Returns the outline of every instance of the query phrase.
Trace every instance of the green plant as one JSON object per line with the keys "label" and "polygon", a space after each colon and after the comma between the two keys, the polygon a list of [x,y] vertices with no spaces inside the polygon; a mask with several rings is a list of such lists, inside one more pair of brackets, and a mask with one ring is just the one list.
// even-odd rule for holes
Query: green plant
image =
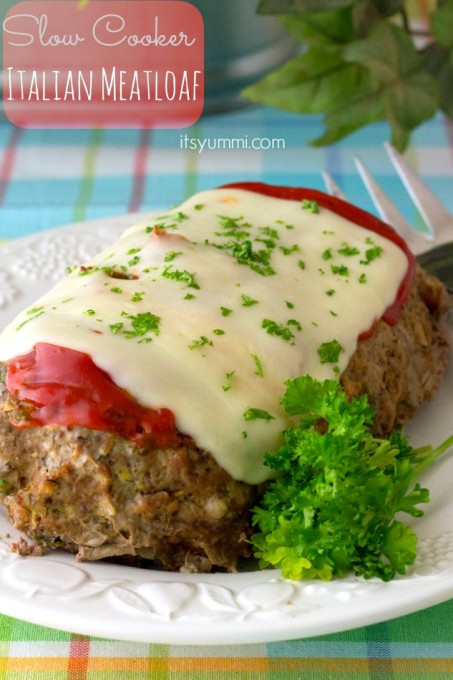
{"label": "green plant", "polygon": [[245,96],[255,102],[302,114],[323,114],[325,132],[311,143],[317,145],[332,144],[356,130],[378,120],[387,120],[391,129],[391,141],[400,151],[406,148],[413,130],[441,110],[448,118],[453,118],[453,0],[438,0],[429,16],[429,29],[426,33],[414,31],[408,17],[407,3],[400,0],[260,0],[257,10],[260,14],[277,15],[289,32],[302,46],[301,53],[244,91]]}
{"label": "green plant", "polygon": [[251,538],[261,567],[273,566],[281,569],[284,577],[292,579],[315,578],[326,580],[342,576],[351,571],[366,578],[376,577],[388,581],[398,573],[405,574],[407,566],[413,564],[416,557],[417,536],[411,526],[400,520],[401,512],[417,518],[424,514],[418,505],[429,501],[429,492],[418,483],[419,476],[453,445],[453,434],[436,448],[426,446],[414,449],[403,435],[394,432],[388,439],[373,437],[370,428],[374,414],[365,395],[349,401],[337,380],[316,381],[307,374],[286,382],[287,390],[281,402],[289,416],[300,416],[300,424],[286,430],[282,447],[276,453],[265,456],[265,463],[278,472],[277,478],[268,485],[258,506],[253,509],[253,523],[259,529]]}

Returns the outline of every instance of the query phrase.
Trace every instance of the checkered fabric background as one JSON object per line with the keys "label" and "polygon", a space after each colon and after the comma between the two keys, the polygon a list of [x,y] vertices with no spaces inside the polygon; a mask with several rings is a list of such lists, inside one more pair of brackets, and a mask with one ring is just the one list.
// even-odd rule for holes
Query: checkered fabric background
{"label": "checkered fabric background", "polygon": [[[27,130],[16,128],[6,123],[0,124],[0,238],[10,238],[68,223],[140,210],[160,210],[179,202],[196,191],[212,188],[231,181],[261,180],[265,182],[323,188],[321,173],[325,168],[331,172],[351,200],[368,209],[373,208],[353,163],[354,156],[359,155],[413,224],[418,219],[382,147],[389,134],[387,123],[377,124],[356,133],[346,140],[334,146],[319,148],[307,144],[322,133],[322,123],[318,117],[301,117],[269,109],[249,108],[243,110],[207,117],[192,127],[182,130]],[[453,209],[453,196],[451,190],[453,163],[453,126],[438,117],[416,130],[408,157],[412,164],[421,171],[447,206]],[[264,147],[260,149],[242,148],[245,144]]]}
{"label": "checkered fabric background", "polygon": [[[313,148],[306,143],[320,134],[322,127],[319,118],[303,118],[255,107],[205,118],[190,129],[179,131],[37,131],[16,129],[6,122],[0,123],[0,239],[9,239],[68,223],[136,211],[158,211],[180,201],[193,192],[236,180],[252,180],[323,188],[321,171],[328,169],[351,200],[368,209],[373,209],[354,168],[353,157],[359,155],[413,224],[420,220],[396,177],[381,145],[388,136],[387,125],[373,125],[332,148]],[[262,645],[185,647],[110,641],[73,635],[0,616],[0,680],[225,680],[441,680],[453,677],[453,605],[451,601],[399,619],[333,635]],[[424,176],[445,204],[453,211],[453,127],[439,117],[422,126],[415,134],[407,158]],[[284,149],[219,149],[219,140],[236,138],[250,141],[260,138],[262,146],[269,146],[272,139],[284,139]]]}
{"label": "checkered fabric background", "polygon": [[0,680],[328,680],[448,680],[453,675],[453,602],[448,602],[409,616],[347,632],[295,641],[235,646],[189,647],[112,641],[64,633],[5,617],[0,617]]}
{"label": "checkered fabric background", "polygon": [[448,680],[453,674],[453,602],[448,602],[409,616],[351,631],[301,640],[262,644],[209,647],[187,647],[111,641],[69,634],[4,617],[0,617],[0,679],[5,680],[254,680]]}

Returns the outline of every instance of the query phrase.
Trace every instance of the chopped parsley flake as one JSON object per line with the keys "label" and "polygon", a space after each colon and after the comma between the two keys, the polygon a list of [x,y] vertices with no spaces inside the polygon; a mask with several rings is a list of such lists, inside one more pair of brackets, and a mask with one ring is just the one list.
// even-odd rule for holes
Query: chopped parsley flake
{"label": "chopped parsley flake", "polygon": [[255,363],[256,368],[255,375],[262,377],[264,376],[264,370],[262,362],[260,359],[256,354],[251,355]]}
{"label": "chopped parsley flake", "polygon": [[[158,217],[156,222],[154,226],[160,229],[166,230],[171,229],[178,229],[177,225],[184,221],[188,219],[188,215],[181,211],[177,211],[179,212],[173,213],[165,214]],[[147,230],[148,233],[152,231],[154,227],[152,228],[148,227]]]}
{"label": "chopped parsley flake", "polygon": [[319,213],[319,205],[317,201],[308,199],[303,199],[301,204],[303,209],[315,214]]}
{"label": "chopped parsley flake", "polygon": [[243,241],[237,241],[231,240],[223,244],[211,244],[218,248],[227,252],[241,265],[247,265],[254,271],[264,276],[274,275],[276,273],[270,265],[271,248],[253,250],[253,242],[248,239]]}
{"label": "chopped parsley flake", "polygon": [[259,301],[248,296],[249,295],[242,294],[241,296],[242,302],[242,306],[246,306],[247,307],[252,306],[259,303]]}
{"label": "chopped parsley flake", "polygon": [[23,327],[29,322],[34,320],[43,314],[44,314],[44,307],[36,307],[29,309],[26,313],[29,317],[16,327],[16,330],[20,330]]}
{"label": "chopped parsley flake", "polygon": [[306,266],[305,261],[304,261],[300,259],[298,261],[298,265],[300,269],[305,270],[306,268]]}
{"label": "chopped parsley flake", "polygon": [[148,336],[145,341],[151,341],[148,334],[158,335],[161,318],[149,312],[139,313],[135,315],[131,315],[123,311],[120,316],[129,321],[131,327],[127,327],[124,322],[118,322],[114,324],[110,324],[109,327],[113,334],[122,334],[126,339],[136,338],[140,338],[144,339],[144,336]]}
{"label": "chopped parsley flake", "polygon": [[335,289],[330,289],[326,291],[326,295],[331,296],[333,296],[335,293],[336,292]]}
{"label": "chopped parsley flake", "polygon": [[255,408],[248,408],[243,414],[244,419],[247,421],[255,420],[259,419],[267,421],[273,420],[276,418],[270,414],[266,411],[261,409]]}
{"label": "chopped parsley flake", "polygon": [[110,291],[117,294],[121,294],[123,292],[121,288],[117,287],[113,287],[109,290],[112,290]]}
{"label": "chopped parsley flake", "polygon": [[327,249],[322,253],[322,257],[325,261],[326,260],[332,259],[332,252],[330,248],[328,249]]}
{"label": "chopped parsley flake", "polygon": [[169,251],[164,258],[164,261],[167,262],[173,261],[176,257],[182,254],[181,251]]}
{"label": "chopped parsley flake", "polygon": [[144,335],[149,332],[153,332],[157,335],[159,331],[160,318],[150,312],[146,312],[144,313],[139,313],[135,315],[130,315],[123,313],[121,314],[129,319],[134,330],[133,335],[140,336]]}
{"label": "chopped parsley flake", "polygon": [[95,310],[93,309],[87,309],[84,313],[89,316],[92,316],[96,314]]}
{"label": "chopped parsley flake", "polygon": [[251,225],[243,220],[243,217],[239,217],[235,218],[229,216],[223,215],[217,215],[218,221],[221,228],[225,230],[221,235],[226,236],[234,236],[239,239],[247,238],[249,235],[249,230]]}
{"label": "chopped parsley flake", "polygon": [[144,292],[135,292],[131,299],[132,302],[138,302],[142,301],[145,294]]}
{"label": "chopped parsley flake", "polygon": [[368,265],[370,263],[374,260],[381,256],[383,249],[382,247],[376,245],[376,246],[366,250],[365,253],[365,259],[360,261],[360,263],[364,265]]}
{"label": "chopped parsley flake", "polygon": [[275,242],[273,239],[269,238],[261,238],[259,237],[255,239],[256,242],[263,243],[267,248],[271,249],[275,248]]}
{"label": "chopped parsley flake", "polygon": [[278,336],[282,338],[283,340],[288,342],[295,337],[290,327],[294,327],[293,328],[298,331],[302,331],[302,327],[300,323],[293,319],[287,321],[286,325],[279,323],[269,319],[264,319],[262,322],[262,328],[264,328],[268,334]]}
{"label": "chopped parsley flake", "polygon": [[349,276],[349,270],[347,266],[343,265],[331,265],[331,269],[332,273],[340,275],[345,277]]}
{"label": "chopped parsley flake", "polygon": [[213,342],[208,338],[205,336],[200,336],[200,338],[194,340],[188,345],[189,349],[193,349],[201,347],[206,346],[206,345],[213,346]]}
{"label": "chopped parsley flake", "polygon": [[220,309],[221,311],[222,316],[226,317],[230,315],[231,314],[233,310],[230,309],[222,306]]}
{"label": "chopped parsley flake", "polygon": [[230,371],[232,372],[226,372],[225,375],[226,381],[224,385],[222,385],[222,389],[224,392],[228,391],[232,388],[233,384],[233,377],[235,373],[235,371]]}
{"label": "chopped parsley flake", "polygon": [[263,235],[270,237],[272,239],[278,240],[279,238],[279,234],[277,230],[272,228],[269,226],[259,227],[259,232]]}
{"label": "chopped parsley flake", "polygon": [[226,332],[222,329],[215,329],[214,328],[213,333],[218,336],[226,334],[224,333]]}
{"label": "chopped parsley flake", "polygon": [[[184,221],[188,219],[188,215],[181,211],[175,212],[177,213],[166,214],[159,217],[155,225],[159,228],[166,230],[167,229],[177,229],[177,225]],[[147,230],[152,231],[153,228],[148,227]]]}
{"label": "chopped parsley flake", "polygon": [[321,361],[321,363],[334,363],[338,362],[340,354],[344,349],[338,341],[335,339],[329,342],[325,342],[320,345],[317,351]]}
{"label": "chopped parsley flake", "polygon": [[338,253],[345,256],[352,256],[357,255],[361,252],[356,247],[348,245],[349,244],[344,244],[339,250],[338,248]]}
{"label": "chopped parsley flake", "polygon": [[186,270],[173,270],[172,265],[168,265],[162,272],[162,277],[166,278],[187,283],[187,287],[192,288],[199,289],[200,287],[195,280],[195,274],[191,273]]}
{"label": "chopped parsley flake", "polygon": [[86,276],[94,273],[100,270],[98,267],[90,266],[87,267],[83,265],[79,267],[79,276]]}
{"label": "chopped parsley flake", "polygon": [[279,246],[279,250],[285,255],[289,255],[295,252],[299,252],[300,248],[298,244],[294,244],[293,246],[289,247]]}
{"label": "chopped parsley flake", "polygon": [[[112,278],[123,280],[130,280],[137,279],[138,276],[128,271],[128,269],[125,265],[121,265],[119,268],[116,264],[112,266],[105,266],[100,269],[108,276]],[[97,267],[92,269],[95,271],[99,271]],[[79,275],[83,275],[82,273]]]}
{"label": "chopped parsley flake", "polygon": [[232,217],[224,215],[217,215],[217,219],[222,231],[216,231],[215,235],[224,238],[231,236],[231,240],[220,243],[213,242],[206,239],[205,244],[225,251],[234,258],[240,264],[246,265],[260,274],[266,276],[276,274],[270,264],[270,258],[275,245],[275,240],[279,238],[278,231],[268,226],[258,228],[260,236],[254,239],[251,238],[250,230],[252,225],[245,221],[243,217]]}

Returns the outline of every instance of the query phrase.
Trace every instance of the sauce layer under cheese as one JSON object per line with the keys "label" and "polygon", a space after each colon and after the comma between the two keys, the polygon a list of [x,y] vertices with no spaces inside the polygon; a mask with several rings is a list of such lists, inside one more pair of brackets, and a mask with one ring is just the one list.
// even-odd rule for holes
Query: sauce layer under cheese
{"label": "sauce layer under cheese", "polygon": [[0,337],[0,361],[6,361],[31,352],[40,342],[85,352],[101,370],[145,408],[170,410],[180,431],[188,434],[236,479],[258,484],[269,477],[269,469],[263,465],[263,454],[279,447],[283,431],[290,424],[279,403],[286,380],[307,373],[318,379],[339,377],[356,348],[358,339],[395,304],[411,263],[401,245],[350,220],[313,199],[277,198],[256,189],[233,186],[200,193],[154,220],[129,227],[120,240],[85,265],[73,269],[69,275],[10,324]]}

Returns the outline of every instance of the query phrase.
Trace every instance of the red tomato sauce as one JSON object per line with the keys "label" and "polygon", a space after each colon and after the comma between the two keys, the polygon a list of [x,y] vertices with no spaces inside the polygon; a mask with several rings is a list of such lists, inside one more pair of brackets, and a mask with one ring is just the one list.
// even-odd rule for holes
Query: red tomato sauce
{"label": "red tomato sauce", "polygon": [[127,392],[116,385],[107,373],[95,365],[90,356],[85,353],[45,343],[38,343],[32,352],[8,361],[6,385],[9,393],[30,405],[30,418],[12,423],[19,428],[47,425],[78,426],[115,433],[124,438],[135,441],[139,445],[154,445],[158,447],[165,447],[177,444],[179,440],[173,415],[168,409],[154,410],[140,406]]}

